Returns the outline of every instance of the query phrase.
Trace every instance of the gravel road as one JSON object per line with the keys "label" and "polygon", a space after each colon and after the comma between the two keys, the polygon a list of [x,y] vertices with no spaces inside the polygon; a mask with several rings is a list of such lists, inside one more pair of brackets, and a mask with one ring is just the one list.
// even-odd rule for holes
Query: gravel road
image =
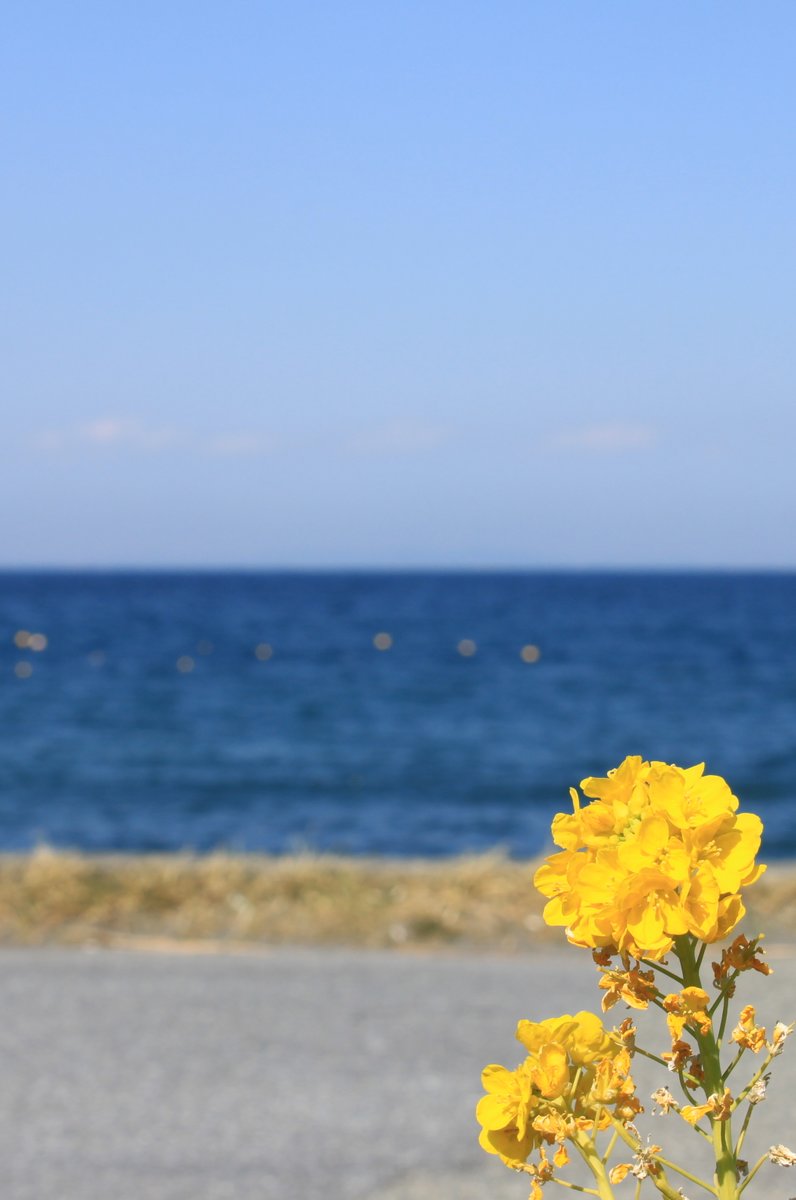
{"label": "gravel road", "polygon": [[[594,1006],[597,993],[589,957],[574,950],[512,958],[463,956],[428,957],[391,952],[282,949],[237,955],[136,954],[115,951],[11,950],[0,952],[0,1028],[2,1067],[0,1090],[0,1154],[3,1200],[510,1200],[526,1200],[526,1183],[478,1150],[473,1113],[482,1065],[494,1060],[514,1065],[522,1055],[512,1037],[516,1020]],[[773,1099],[761,1112],[764,1141],[796,1142],[796,1044],[778,1064]],[[771,957],[777,973],[769,980],[753,979],[764,1017],[796,1016],[796,958],[785,947]],[[774,1167],[760,1195],[791,1195],[794,1181]],[[683,1125],[666,1126],[681,1138]]]}

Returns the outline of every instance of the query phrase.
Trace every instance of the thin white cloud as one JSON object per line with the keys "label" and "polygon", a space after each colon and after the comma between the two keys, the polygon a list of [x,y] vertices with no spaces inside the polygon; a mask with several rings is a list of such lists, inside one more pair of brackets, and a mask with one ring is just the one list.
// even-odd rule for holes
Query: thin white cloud
{"label": "thin white cloud", "polygon": [[193,431],[172,426],[149,425],[137,419],[126,417],[106,415],[84,424],[64,429],[48,429],[40,431],[32,436],[32,446],[37,451],[51,453],[89,449],[94,453],[124,451],[147,455],[173,450],[223,457],[252,457],[273,452],[277,442],[272,436],[259,431],[220,431],[208,434],[199,434]]}
{"label": "thin white cloud", "polygon": [[81,427],[77,432],[77,439],[97,446],[125,446],[147,452],[156,452],[179,443],[183,440],[181,434],[173,428],[163,427],[150,427],[136,420],[113,417],[103,417]]}
{"label": "thin white cloud", "polygon": [[104,414],[89,422],[69,428],[42,430],[31,437],[31,444],[36,451],[50,454],[84,452],[98,454],[123,452],[138,455],[154,455],[169,451],[208,457],[235,459],[266,457],[276,453],[319,452],[362,457],[379,457],[413,455],[433,451],[450,439],[450,431],[444,427],[416,422],[398,422],[347,432],[331,430],[309,434],[287,436],[264,430],[223,430],[200,432],[174,426],[150,425],[136,418]]}
{"label": "thin white cloud", "polygon": [[590,454],[612,454],[630,452],[650,447],[657,441],[658,435],[657,430],[650,426],[618,423],[581,427],[561,431],[550,438],[548,444],[553,448],[561,450],[570,450]]}
{"label": "thin white cloud", "polygon": [[137,427],[136,422],[110,417],[106,417],[82,426],[78,434],[81,439],[100,444],[110,444],[129,439],[131,434]]}

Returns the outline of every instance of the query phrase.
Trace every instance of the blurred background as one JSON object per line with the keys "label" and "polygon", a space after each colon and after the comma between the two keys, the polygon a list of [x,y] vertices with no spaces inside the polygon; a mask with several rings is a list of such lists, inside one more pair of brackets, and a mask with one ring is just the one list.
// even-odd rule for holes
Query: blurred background
{"label": "blurred background", "polygon": [[524,572],[268,571],[6,573],[0,576],[0,620],[5,628],[0,705],[0,839],[5,849],[28,850],[41,843],[95,852],[261,851],[440,857],[498,849],[529,857],[546,848],[551,812],[569,805],[567,787],[618,764],[627,752],[686,764],[707,760],[709,769],[727,775],[746,806],[764,814],[770,855],[791,856],[796,849],[796,817],[792,797],[796,720],[796,576],[786,573]]}
{"label": "blurred background", "polygon": [[342,5],[146,4],[112,9],[90,1],[75,8],[10,6],[1,49],[4,120],[2,391],[0,578],[0,845],[13,850],[44,843],[87,850],[297,850],[440,856],[499,846],[523,856],[543,849],[549,810],[583,774],[606,771],[626,754],[707,762],[768,818],[770,853],[793,854],[796,825],[789,792],[796,735],[793,340],[792,8],[775,2],[761,11],[677,4],[662,11],[527,4]]}

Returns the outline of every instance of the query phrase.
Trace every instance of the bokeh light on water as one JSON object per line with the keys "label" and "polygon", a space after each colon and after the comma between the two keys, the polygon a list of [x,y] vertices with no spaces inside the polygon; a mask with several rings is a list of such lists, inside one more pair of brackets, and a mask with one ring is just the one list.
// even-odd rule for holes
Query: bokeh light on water
{"label": "bokeh light on water", "polygon": [[41,841],[96,850],[318,849],[357,853],[450,854],[501,846],[517,854],[534,854],[546,844],[551,810],[568,805],[567,787],[633,753],[685,763],[706,760],[768,824],[767,855],[796,853],[796,808],[792,799],[796,752],[796,577],[790,575],[434,574],[3,574],[0,586],[0,847],[21,849]]}

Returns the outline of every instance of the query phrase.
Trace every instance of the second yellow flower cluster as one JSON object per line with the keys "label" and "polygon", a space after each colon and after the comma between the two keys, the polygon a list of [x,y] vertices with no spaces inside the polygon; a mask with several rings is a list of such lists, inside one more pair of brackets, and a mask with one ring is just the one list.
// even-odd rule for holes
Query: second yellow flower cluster
{"label": "second yellow flower cluster", "polygon": [[[516,1035],[529,1054],[515,1071],[496,1064],[486,1067],[481,1078],[487,1094],[478,1103],[477,1118],[482,1127],[480,1142],[485,1151],[500,1156],[508,1165],[523,1169],[542,1181],[551,1176],[553,1167],[546,1158],[545,1145],[559,1144],[552,1163],[560,1167],[568,1161],[564,1141],[577,1141],[610,1124],[612,1115],[630,1121],[640,1110],[630,1072],[630,1056],[620,1039],[609,1034],[597,1016],[585,1011],[537,1022],[519,1021]],[[523,1167],[533,1150],[540,1150],[538,1163]]]}

